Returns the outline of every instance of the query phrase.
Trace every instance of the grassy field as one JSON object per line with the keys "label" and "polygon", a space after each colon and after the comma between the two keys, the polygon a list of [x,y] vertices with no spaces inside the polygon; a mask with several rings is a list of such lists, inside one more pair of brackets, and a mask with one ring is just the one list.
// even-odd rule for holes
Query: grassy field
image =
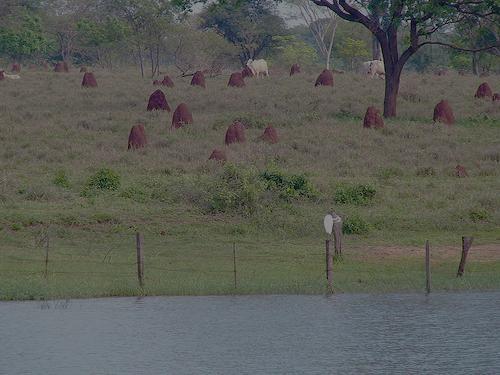
{"label": "grassy field", "polygon": [[[345,219],[345,260],[336,266],[337,291],[374,291],[421,290],[423,285],[422,253],[414,254],[428,238],[437,250],[454,248],[435,259],[434,284],[436,289],[500,288],[500,166],[500,104],[472,98],[478,85],[486,79],[495,91],[500,91],[500,77],[442,76],[406,74],[401,83],[398,118],[386,121],[386,128],[380,131],[362,129],[362,118],[368,105],[383,106],[383,82],[349,74],[337,75],[335,88],[314,88],[315,71],[291,78],[279,72],[264,80],[248,80],[245,89],[226,88],[227,76],[207,80],[206,90],[189,86],[189,79],[174,78],[176,88],[164,89],[171,108],[185,101],[193,112],[194,125],[171,132],[171,114],[145,111],[148,96],[156,89],[132,71],[116,72],[96,71],[99,89],[81,89],[81,73],[60,74],[25,70],[20,81],[0,81],[0,299],[55,298],[147,294],[213,294],[234,293],[232,246],[237,243],[238,293],[320,293],[325,290],[322,217],[332,207]],[[463,235],[474,235],[478,260],[471,256],[470,272],[461,281],[454,278]],[[137,289],[133,232],[138,230],[145,235],[147,281],[145,290]],[[434,105],[443,98],[449,100],[458,122],[453,128],[431,123]],[[132,124],[144,123],[150,145],[142,151],[127,151],[127,137]],[[234,119],[241,119],[247,127],[247,143],[224,147],[224,132]],[[257,139],[269,123],[278,128],[280,143],[268,145]],[[225,148],[229,161],[224,165],[206,160],[214,148]],[[44,278],[44,249],[40,239],[49,231],[49,276]],[[469,178],[456,178],[453,171],[458,163],[466,167]],[[386,255],[382,249],[398,247],[397,255]]]}

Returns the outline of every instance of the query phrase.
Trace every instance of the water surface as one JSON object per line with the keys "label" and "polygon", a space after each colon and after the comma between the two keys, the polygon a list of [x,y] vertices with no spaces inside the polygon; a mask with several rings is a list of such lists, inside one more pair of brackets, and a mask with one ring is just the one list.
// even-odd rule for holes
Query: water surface
{"label": "water surface", "polygon": [[478,293],[436,293],[429,296],[415,294],[308,296],[177,297],[125,298],[40,302],[0,302],[0,374],[289,374],[500,374],[500,292]]}

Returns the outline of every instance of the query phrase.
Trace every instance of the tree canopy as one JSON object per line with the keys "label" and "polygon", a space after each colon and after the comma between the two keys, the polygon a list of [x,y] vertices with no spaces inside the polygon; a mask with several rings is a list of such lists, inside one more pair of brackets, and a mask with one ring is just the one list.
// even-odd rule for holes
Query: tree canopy
{"label": "tree canopy", "polygon": [[[497,0],[457,0],[453,1],[433,0],[358,0],[354,1],[340,0],[309,0],[317,5],[328,8],[344,20],[361,24],[369,30],[376,38],[380,44],[386,73],[385,88],[384,113],[385,117],[392,117],[396,115],[396,105],[401,73],[406,63],[418,50],[427,45],[441,45],[464,51],[481,51],[498,47],[498,39],[494,44],[474,49],[469,48],[460,43],[456,44],[433,40],[432,36],[437,32],[456,27],[469,19],[487,20],[498,29],[499,22],[500,6]],[[404,27],[409,31],[409,37],[406,43],[401,43],[401,31]],[[400,52],[400,45],[404,46]]]}

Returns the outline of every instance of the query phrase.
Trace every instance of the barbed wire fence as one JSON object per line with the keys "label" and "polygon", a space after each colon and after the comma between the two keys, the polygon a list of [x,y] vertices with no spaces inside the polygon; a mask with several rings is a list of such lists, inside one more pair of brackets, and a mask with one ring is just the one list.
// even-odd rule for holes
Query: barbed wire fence
{"label": "barbed wire fence", "polygon": [[[81,240],[58,237],[46,226],[35,232],[32,236],[30,249],[17,255],[14,244],[9,251],[0,251],[0,278],[4,275],[20,276],[45,280],[49,284],[54,278],[68,277],[74,280],[87,280],[92,277],[111,279],[116,282],[122,279],[129,284],[135,281],[140,289],[148,288],[149,284],[172,281],[178,284],[195,282],[202,290],[203,283],[222,284],[225,291],[233,289],[234,293],[245,292],[252,283],[282,284],[289,282],[297,290],[332,292],[336,287],[336,278],[338,271],[349,280],[360,284],[370,283],[376,276],[389,285],[404,277],[421,282],[421,289],[429,293],[431,289],[431,260],[432,248],[429,243],[422,247],[422,258],[418,257],[407,262],[400,262],[395,266],[381,261],[372,268],[362,269],[345,264],[342,256],[332,254],[329,262],[328,247],[324,250],[321,239],[316,243],[286,241],[282,242],[246,241],[227,240],[215,249],[206,250],[201,245],[187,241],[179,246],[178,242],[149,234],[145,236],[139,233],[126,233],[102,234],[101,238],[94,233],[82,246]],[[464,274],[468,252],[472,246],[472,237],[463,237],[461,257],[457,261],[457,279]]]}

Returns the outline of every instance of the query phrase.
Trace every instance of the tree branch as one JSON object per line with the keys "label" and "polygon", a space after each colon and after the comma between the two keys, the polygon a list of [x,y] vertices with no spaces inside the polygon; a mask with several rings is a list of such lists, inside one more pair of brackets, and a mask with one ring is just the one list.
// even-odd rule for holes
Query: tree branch
{"label": "tree branch", "polygon": [[491,49],[500,48],[500,44],[474,49],[462,48],[463,47],[454,46],[454,45],[442,42],[434,41],[429,41],[418,44],[418,48],[419,48],[425,45],[438,45],[443,46],[454,49],[459,51],[468,52],[473,52],[471,53],[486,51]]}

